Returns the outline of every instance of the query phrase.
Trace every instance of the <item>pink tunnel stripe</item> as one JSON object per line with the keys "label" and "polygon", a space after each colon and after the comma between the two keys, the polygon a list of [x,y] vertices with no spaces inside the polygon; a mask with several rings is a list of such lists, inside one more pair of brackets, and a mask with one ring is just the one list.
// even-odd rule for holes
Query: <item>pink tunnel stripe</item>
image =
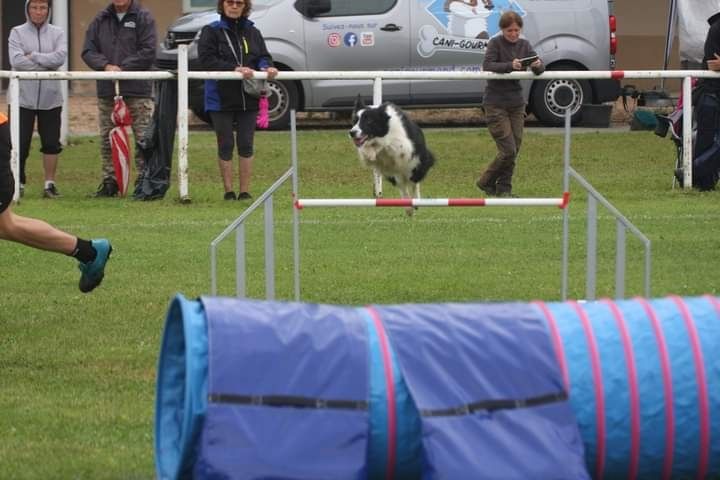
{"label": "pink tunnel stripe", "polygon": [[689,335],[693,354],[693,359],[695,364],[698,399],[698,404],[700,419],[700,451],[698,463],[697,478],[704,479],[707,473],[708,468],[710,445],[710,427],[709,396],[708,396],[706,375],[701,344],[698,333],[691,314],[686,304],[683,299],[677,296],[669,297],[674,301],[679,309]]}
{"label": "pink tunnel stripe", "polygon": [[395,401],[394,382],[389,342],[383,325],[377,310],[370,306],[366,308],[372,318],[379,339],[383,360],[383,364],[385,375],[387,397],[388,429],[387,434],[388,442],[388,446],[386,472],[386,480],[390,480],[394,478],[394,472],[396,460],[397,444],[397,434],[396,430],[397,422],[397,415]]}
{"label": "pink tunnel stripe", "polygon": [[709,295],[704,295],[704,299],[705,297],[715,308],[718,315],[719,320],[720,318],[720,301],[718,301],[716,297]]}
{"label": "pink tunnel stripe", "polygon": [[568,303],[574,308],[580,319],[589,346],[595,396],[596,412],[596,430],[597,452],[595,478],[602,479],[604,473],[606,446],[606,426],[604,393],[601,362],[597,343],[590,320],[587,314],[577,302],[572,301]]}
{"label": "pink tunnel stripe", "polygon": [[636,478],[638,473],[640,452],[640,442],[641,438],[640,429],[640,404],[637,371],[632,342],[626,323],[624,316],[616,303],[610,300],[602,300],[611,310],[621,335],[623,346],[625,360],[627,367],[628,381],[630,393],[631,435],[631,440],[630,463],[628,474],[628,479],[632,480]]}
{"label": "pink tunnel stripe", "polygon": [[539,307],[545,316],[550,330],[552,344],[554,349],[555,353],[561,372],[566,393],[570,394],[570,382],[568,368],[563,346],[557,323],[552,313],[545,303],[541,301],[535,301],[534,304]]}
{"label": "pink tunnel stripe", "polygon": [[650,321],[658,347],[663,381],[663,386],[665,406],[665,450],[661,480],[670,480],[672,473],[674,450],[675,421],[674,416],[674,405],[671,366],[666,340],[657,315],[650,303],[646,300],[642,298],[633,299],[641,305]]}

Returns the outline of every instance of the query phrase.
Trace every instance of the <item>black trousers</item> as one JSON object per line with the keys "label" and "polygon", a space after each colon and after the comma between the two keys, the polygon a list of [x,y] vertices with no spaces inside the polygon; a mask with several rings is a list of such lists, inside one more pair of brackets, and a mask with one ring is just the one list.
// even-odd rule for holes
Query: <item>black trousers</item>
{"label": "black trousers", "polygon": [[40,151],[45,154],[58,154],[63,150],[60,141],[61,117],[62,106],[49,110],[38,110],[28,109],[20,107],[20,129],[19,162],[20,183],[25,184],[26,180],[25,168],[35,126],[35,121],[37,118],[37,127],[41,142],[41,147]]}
{"label": "black trousers", "polygon": [[10,165],[11,144],[9,122],[0,124],[0,214],[9,207],[14,194],[14,179]]}

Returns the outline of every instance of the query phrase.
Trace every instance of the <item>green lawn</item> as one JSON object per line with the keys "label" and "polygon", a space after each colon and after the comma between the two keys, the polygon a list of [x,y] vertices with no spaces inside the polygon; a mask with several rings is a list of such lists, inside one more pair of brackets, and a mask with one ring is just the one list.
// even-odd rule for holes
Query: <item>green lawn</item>
{"label": "green lawn", "polygon": [[[99,184],[98,139],[77,137],[62,155],[58,178],[61,200],[42,200],[40,157],[35,151],[29,161],[30,183],[16,213],[44,219],[85,238],[108,236],[115,249],[102,286],[85,296],[77,290],[78,272],[72,259],[0,241],[0,271],[3,279],[0,313],[0,479],[104,479],[153,478],[153,426],[155,369],[165,310],[177,291],[191,298],[210,292],[209,244],[248,204],[223,201],[216,165],[214,136],[199,132],[190,138],[190,205],[177,202],[176,176],[166,199],[155,202],[86,198]],[[301,214],[302,300],[345,304],[452,301],[557,300],[560,294],[562,214],[557,208],[422,208],[410,220],[401,209],[305,209]],[[674,147],[650,132],[610,133],[577,134],[573,138],[573,166],[652,240],[652,295],[695,295],[720,292],[720,194],[671,190]],[[356,154],[344,131],[299,132],[300,194],[303,198],[370,197],[371,174],[360,168]],[[495,151],[487,130],[427,130],[428,143],[439,159],[422,189],[425,197],[477,197],[474,180]],[[514,186],[520,196],[541,197],[561,195],[562,135],[526,134]],[[258,137],[252,192],[256,197],[289,167],[288,132],[261,132]],[[288,299],[292,296],[291,197],[289,185],[281,189],[275,201],[278,297]],[[584,297],[585,200],[577,184],[571,184],[571,298]],[[262,211],[249,220],[247,253],[250,296],[264,296]],[[601,209],[598,295],[613,295],[615,221]],[[640,243],[628,235],[627,295],[642,294],[642,249]],[[221,247],[221,293],[233,294],[233,236]],[[385,197],[397,196],[393,187],[386,183]]]}

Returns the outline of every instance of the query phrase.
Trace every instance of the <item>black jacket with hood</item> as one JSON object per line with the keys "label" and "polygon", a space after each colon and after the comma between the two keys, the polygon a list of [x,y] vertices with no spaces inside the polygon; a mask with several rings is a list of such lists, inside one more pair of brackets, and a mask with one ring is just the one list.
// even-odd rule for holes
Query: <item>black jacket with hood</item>
{"label": "black jacket with hood", "polygon": [[[157,40],[155,22],[149,11],[138,4],[137,0],[132,0],[131,5],[120,22],[112,4],[99,12],[87,29],[82,54],[82,58],[91,69],[102,72],[107,64],[118,65],[123,71],[143,71],[150,70],[155,60]],[[128,80],[120,82],[120,94],[127,97],[152,97],[152,82],[145,80]],[[97,97],[110,97],[115,96],[114,81],[97,81]]]}
{"label": "black jacket with hood", "polygon": [[[703,69],[707,69],[707,61],[711,59],[716,59],[715,54],[720,55],[720,11],[710,17],[708,20],[710,27],[704,45]],[[707,78],[702,80],[703,90],[710,93],[720,93],[720,79],[711,79]]]}
{"label": "black jacket with hood", "polygon": [[[273,66],[272,58],[268,51],[264,40],[260,32],[248,18],[244,17],[235,20],[221,14],[221,19],[203,27],[198,44],[198,55],[205,70],[210,71],[232,71],[238,66],[246,66],[256,70],[264,69]],[[243,90],[241,82],[224,80],[205,80],[205,111],[258,111],[258,99],[246,94]]]}

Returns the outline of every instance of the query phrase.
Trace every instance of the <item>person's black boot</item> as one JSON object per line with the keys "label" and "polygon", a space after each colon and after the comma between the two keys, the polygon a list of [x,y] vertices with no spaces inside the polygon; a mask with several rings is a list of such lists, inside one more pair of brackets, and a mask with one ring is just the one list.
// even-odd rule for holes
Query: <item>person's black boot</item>
{"label": "person's black boot", "polygon": [[111,179],[107,179],[102,182],[94,196],[96,198],[114,197],[118,195],[119,188],[115,180]]}

